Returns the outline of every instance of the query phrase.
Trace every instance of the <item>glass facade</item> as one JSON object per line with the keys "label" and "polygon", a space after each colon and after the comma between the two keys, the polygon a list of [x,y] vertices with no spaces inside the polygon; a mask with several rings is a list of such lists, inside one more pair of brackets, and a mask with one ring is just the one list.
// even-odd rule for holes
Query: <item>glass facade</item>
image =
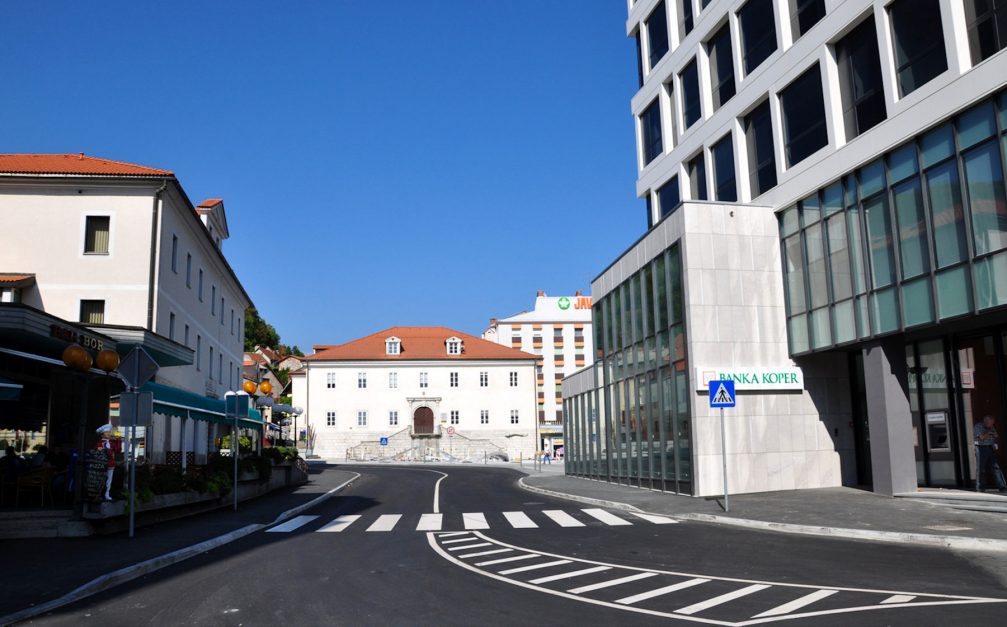
{"label": "glass facade", "polygon": [[1007,146],[1007,94],[1001,94],[970,109],[853,172],[780,213],[779,219],[791,354],[800,354],[933,324],[965,314],[978,313],[1007,304],[1007,188],[1004,169]]}
{"label": "glass facade", "polygon": [[689,401],[680,252],[676,244],[651,261],[631,277],[594,304],[593,319],[599,360],[594,365],[594,390],[564,400],[567,473],[647,488],[693,494],[692,451],[692,430]]}

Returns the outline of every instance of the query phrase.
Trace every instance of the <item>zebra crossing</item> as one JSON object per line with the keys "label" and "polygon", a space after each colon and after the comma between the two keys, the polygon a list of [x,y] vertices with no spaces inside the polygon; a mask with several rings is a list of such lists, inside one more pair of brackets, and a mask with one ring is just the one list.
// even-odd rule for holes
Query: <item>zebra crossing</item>
{"label": "zebra crossing", "polygon": [[457,566],[490,578],[555,596],[631,612],[701,623],[737,627],[801,618],[906,608],[917,610],[933,606],[985,603],[1007,603],[1007,599],[814,585],[753,580],[617,565],[526,548],[493,539],[478,531],[428,533],[428,543],[435,552]]}
{"label": "zebra crossing", "polygon": [[353,514],[342,515],[330,520],[321,520],[319,515],[301,515],[267,529],[266,533],[290,533],[320,522],[312,531],[320,533],[341,533],[350,530],[361,530],[366,533],[376,533],[409,530],[421,532],[450,532],[454,530],[478,531],[499,528],[519,529],[605,527],[622,527],[640,524],[664,525],[678,523],[675,519],[643,513],[621,513],[617,515],[601,508],[584,508],[571,511],[559,510],[523,511],[449,513],[425,513],[417,515],[395,514],[383,514],[377,515]]}

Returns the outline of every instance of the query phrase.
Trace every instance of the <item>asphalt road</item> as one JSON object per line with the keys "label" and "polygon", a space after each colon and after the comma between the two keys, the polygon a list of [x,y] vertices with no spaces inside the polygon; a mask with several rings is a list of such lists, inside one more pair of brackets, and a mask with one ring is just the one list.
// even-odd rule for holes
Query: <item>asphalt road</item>
{"label": "asphalt road", "polygon": [[519,474],[509,469],[465,466],[399,467],[340,465],[363,476],[338,496],[289,521],[31,622],[42,625],[479,625],[630,625],[669,624],[910,625],[1007,625],[1007,597],[1007,587],[993,560],[941,550],[750,531],[700,523],[652,519],[534,495],[515,486]]}

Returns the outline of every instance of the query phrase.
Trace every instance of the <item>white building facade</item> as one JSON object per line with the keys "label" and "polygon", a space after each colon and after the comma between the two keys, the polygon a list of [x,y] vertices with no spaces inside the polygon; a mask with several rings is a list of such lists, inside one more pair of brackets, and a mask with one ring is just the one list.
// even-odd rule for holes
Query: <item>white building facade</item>
{"label": "white building facade", "polygon": [[[81,155],[0,155],[0,213],[4,226],[0,248],[0,269],[32,275],[32,282],[19,290],[18,303],[113,337],[120,346],[141,345],[162,365],[155,382],[170,389],[167,393],[177,402],[179,393],[199,398],[222,399],[226,391],[240,388],[245,309],[252,303],[221,250],[229,234],[222,200],[212,199],[194,207],[172,172]],[[155,392],[155,416],[146,450],[153,456],[183,450],[204,458],[210,438],[208,421],[183,421],[179,411],[164,412]]]}
{"label": "white building facade", "polygon": [[865,484],[886,495],[913,492],[918,485],[964,487],[976,481],[971,424],[1003,404],[1003,309],[1007,302],[1005,156],[1007,133],[1007,28],[1002,9],[974,0],[637,0],[630,2],[627,32],[638,43],[640,88],[631,101],[638,137],[638,196],[646,201],[648,232],[592,282],[596,339],[603,356],[599,368],[577,373],[566,387],[575,473],[697,495],[713,495],[723,488],[717,412],[708,409],[705,380],[712,376],[735,377],[742,392],[727,428],[728,482],[734,492]]}
{"label": "white building facade", "polygon": [[563,419],[562,382],[565,377],[595,362],[591,320],[592,299],[578,291],[574,296],[551,297],[539,290],[532,310],[501,319],[492,319],[489,328],[481,335],[485,339],[539,356],[536,378],[537,419],[539,423],[539,448],[553,452],[563,446]]}
{"label": "white building facade", "polygon": [[305,408],[306,422],[316,435],[312,450],[320,456],[333,459],[417,459],[434,457],[519,459],[535,452],[535,356],[442,327],[396,327],[338,346],[315,346],[316,352],[303,358],[306,367],[292,374],[293,405]]}

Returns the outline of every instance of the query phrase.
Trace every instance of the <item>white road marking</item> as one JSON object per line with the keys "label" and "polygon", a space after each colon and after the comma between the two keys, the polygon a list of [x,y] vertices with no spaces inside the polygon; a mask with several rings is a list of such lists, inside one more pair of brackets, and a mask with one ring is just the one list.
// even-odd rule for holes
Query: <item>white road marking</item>
{"label": "white road marking", "polygon": [[667,517],[654,515],[643,513],[633,512],[634,516],[655,524],[676,524],[680,521]]}
{"label": "white road marking", "polygon": [[679,614],[691,615],[702,611],[731,601],[766,589],[772,586],[765,584],[754,584],[738,590],[737,590],[676,610]]}
{"label": "white road marking", "polygon": [[837,593],[837,590],[831,590],[823,589],[811,593],[794,600],[753,616],[753,618],[759,618],[783,615],[787,614],[812,604],[820,600]]}
{"label": "white road marking", "polygon": [[286,522],[266,530],[267,533],[284,533],[292,531],[320,517],[319,516],[313,515],[304,515],[293,518]]}
{"label": "white road marking", "polygon": [[430,513],[426,514],[422,514],[416,529],[418,531],[439,531],[442,526],[442,514],[438,513]]}
{"label": "white road marking", "polygon": [[528,559],[538,557],[540,557],[540,555],[533,553],[512,557],[498,559],[476,563],[475,566],[486,566]]}
{"label": "white road marking", "polygon": [[707,583],[710,579],[700,578],[696,578],[655,589],[616,600],[615,602],[619,604],[629,605],[684,589]]}
{"label": "white road marking", "polygon": [[571,560],[554,560],[556,561],[547,562],[505,570],[498,573],[501,575],[507,575],[534,570],[571,563]]}
{"label": "white road marking", "polygon": [[431,472],[436,472],[442,475],[435,483],[433,499],[433,513],[440,513],[439,506],[439,490],[440,484],[448,475],[439,471],[427,470]]}
{"label": "white road marking", "polygon": [[472,535],[466,531],[460,531],[458,532],[451,532],[437,533],[437,537],[441,538],[457,536],[462,535]]}
{"label": "white road marking", "polygon": [[475,537],[470,536],[465,538],[459,538],[447,540],[442,541],[441,544],[444,545],[453,544],[461,542],[469,542],[480,539]]}
{"label": "white road marking", "polygon": [[478,548],[488,546],[495,546],[489,542],[483,542],[479,543],[451,547],[446,550],[454,552],[455,551],[461,551],[474,548]]}
{"label": "white road marking", "polygon": [[583,527],[586,525],[579,521],[564,511],[560,510],[545,510],[541,512],[562,527]]}
{"label": "white road marking", "polygon": [[523,512],[503,512],[503,515],[511,525],[513,528],[536,528],[539,526],[533,521]]}
{"label": "white road marking", "polygon": [[463,522],[465,529],[475,530],[480,529],[488,529],[490,528],[483,513],[463,513],[462,516]]}
{"label": "white road marking", "polygon": [[317,530],[319,532],[342,532],[361,517],[360,515],[345,515],[338,517],[328,524]]}
{"label": "white road marking", "polygon": [[381,516],[365,531],[372,532],[387,532],[392,531],[398,522],[403,516],[399,514],[386,514]]}
{"label": "white road marking", "polygon": [[616,516],[602,509],[582,509],[581,511],[606,524],[611,526],[632,525],[632,523]]}
{"label": "white road marking", "polygon": [[612,568],[608,566],[598,566],[570,572],[548,576],[532,580],[528,583],[536,584],[540,584],[594,573],[609,570]]}
{"label": "white road marking", "polygon": [[653,572],[643,572],[632,575],[626,576],[611,580],[567,590],[570,594],[580,594],[610,587],[655,576],[659,573]]}
{"label": "white road marking", "polygon": [[504,553],[513,552],[513,549],[506,548],[504,549],[498,549],[478,552],[476,553],[463,554],[456,556],[460,559],[463,559],[475,557],[479,557],[488,555]]}
{"label": "white road marking", "polygon": [[882,601],[881,600],[881,604],[886,604],[905,603],[911,601],[916,598],[914,595],[894,595]]}

